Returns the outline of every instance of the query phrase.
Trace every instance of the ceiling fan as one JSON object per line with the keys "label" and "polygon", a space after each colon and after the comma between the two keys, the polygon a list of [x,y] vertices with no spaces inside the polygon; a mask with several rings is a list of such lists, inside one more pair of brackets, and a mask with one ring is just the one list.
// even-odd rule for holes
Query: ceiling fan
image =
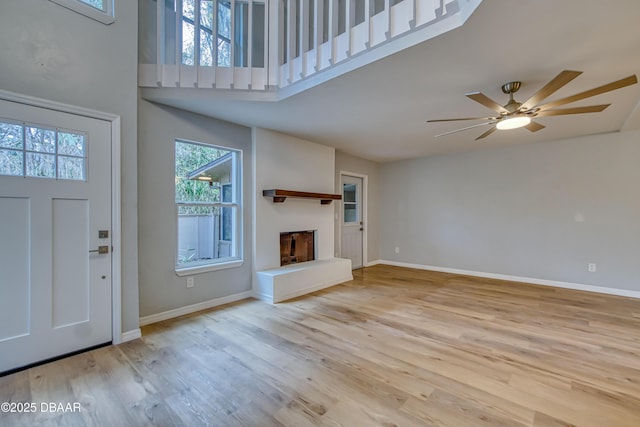
{"label": "ceiling fan", "polygon": [[462,121],[485,120],[486,122],[466,127],[437,135],[436,137],[447,135],[474,128],[489,125],[493,126],[474,140],[479,140],[487,137],[497,130],[505,130],[523,127],[532,132],[536,132],[546,127],[532,120],[533,118],[586,113],[601,112],[611,104],[606,104],[560,109],[554,109],[556,107],[628,86],[637,83],[637,76],[633,75],[574,95],[544,104],[539,104],[544,100],[578,76],[583,73],[579,71],[564,70],[542,88],[523,103],[517,102],[513,96],[521,87],[521,82],[515,81],[504,84],[501,88],[503,92],[510,96],[507,104],[502,106],[480,92],[474,92],[466,94],[467,97],[495,111],[498,115],[487,117],[477,117],[442,119],[429,120],[426,122],[439,122]]}

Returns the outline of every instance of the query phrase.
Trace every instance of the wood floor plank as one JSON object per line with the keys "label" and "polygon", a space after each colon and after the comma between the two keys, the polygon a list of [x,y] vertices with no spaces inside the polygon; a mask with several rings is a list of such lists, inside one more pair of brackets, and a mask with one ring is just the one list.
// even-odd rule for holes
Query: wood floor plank
{"label": "wood floor plank", "polygon": [[388,426],[637,427],[640,423],[640,300],[628,298],[497,280],[380,265],[355,271],[353,281],[273,306],[251,299],[143,327],[143,338],[120,345],[98,349],[0,378],[0,402],[79,402],[81,412],[0,413],[1,426],[349,426]]}

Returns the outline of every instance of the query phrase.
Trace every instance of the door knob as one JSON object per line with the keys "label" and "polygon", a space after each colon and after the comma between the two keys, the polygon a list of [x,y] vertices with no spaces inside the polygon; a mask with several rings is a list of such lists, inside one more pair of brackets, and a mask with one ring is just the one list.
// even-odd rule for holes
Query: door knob
{"label": "door knob", "polygon": [[89,249],[89,253],[108,254],[109,252],[109,246],[107,245],[103,246],[99,246],[98,249],[90,250]]}

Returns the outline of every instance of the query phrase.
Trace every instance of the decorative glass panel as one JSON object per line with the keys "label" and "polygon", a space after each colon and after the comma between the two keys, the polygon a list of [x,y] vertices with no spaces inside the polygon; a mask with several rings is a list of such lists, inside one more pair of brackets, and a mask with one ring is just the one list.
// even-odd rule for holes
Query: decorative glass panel
{"label": "decorative glass panel", "polygon": [[73,157],[59,156],[58,159],[58,179],[80,180],[84,180],[84,158]]}
{"label": "decorative glass panel", "polygon": [[23,152],[21,151],[0,149],[0,175],[6,175],[23,176]]}
{"label": "decorative glass panel", "polygon": [[30,151],[49,153],[55,153],[55,147],[56,143],[55,130],[45,129],[28,126],[25,128],[26,138],[26,149]]}
{"label": "decorative glass panel", "polygon": [[16,124],[0,122],[0,147],[22,149],[23,147],[23,126]]}
{"label": "decorative glass panel", "polygon": [[71,133],[65,132],[58,132],[58,153],[62,155],[69,155],[81,157],[85,156],[85,148],[84,135],[80,134]]}
{"label": "decorative glass panel", "polygon": [[26,176],[52,178],[56,178],[56,156],[49,154],[26,152]]}

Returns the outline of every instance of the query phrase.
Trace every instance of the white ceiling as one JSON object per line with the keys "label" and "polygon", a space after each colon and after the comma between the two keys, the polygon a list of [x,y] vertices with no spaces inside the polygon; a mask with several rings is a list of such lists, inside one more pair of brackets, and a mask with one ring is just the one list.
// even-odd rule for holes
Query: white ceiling
{"label": "white ceiling", "polygon": [[357,156],[378,161],[388,161],[491,146],[528,143],[640,128],[640,84],[635,85],[572,104],[564,107],[613,103],[605,112],[598,113],[536,119],[548,127],[534,134],[524,129],[496,132],[482,142],[473,142],[486,128],[478,128],[435,139],[434,135],[476,123],[468,122],[427,124],[427,119],[492,115],[492,111],[463,96],[467,92],[480,91],[503,105],[509,98],[500,91],[501,84],[518,79],[524,83],[515,98],[521,103],[565,68],[585,72],[548,99],[564,97],[634,74],[640,75],[640,0],[485,0],[462,27],[278,102],[235,101],[216,99],[178,99],[154,97],[156,101],[236,123],[273,129],[327,145]]}

